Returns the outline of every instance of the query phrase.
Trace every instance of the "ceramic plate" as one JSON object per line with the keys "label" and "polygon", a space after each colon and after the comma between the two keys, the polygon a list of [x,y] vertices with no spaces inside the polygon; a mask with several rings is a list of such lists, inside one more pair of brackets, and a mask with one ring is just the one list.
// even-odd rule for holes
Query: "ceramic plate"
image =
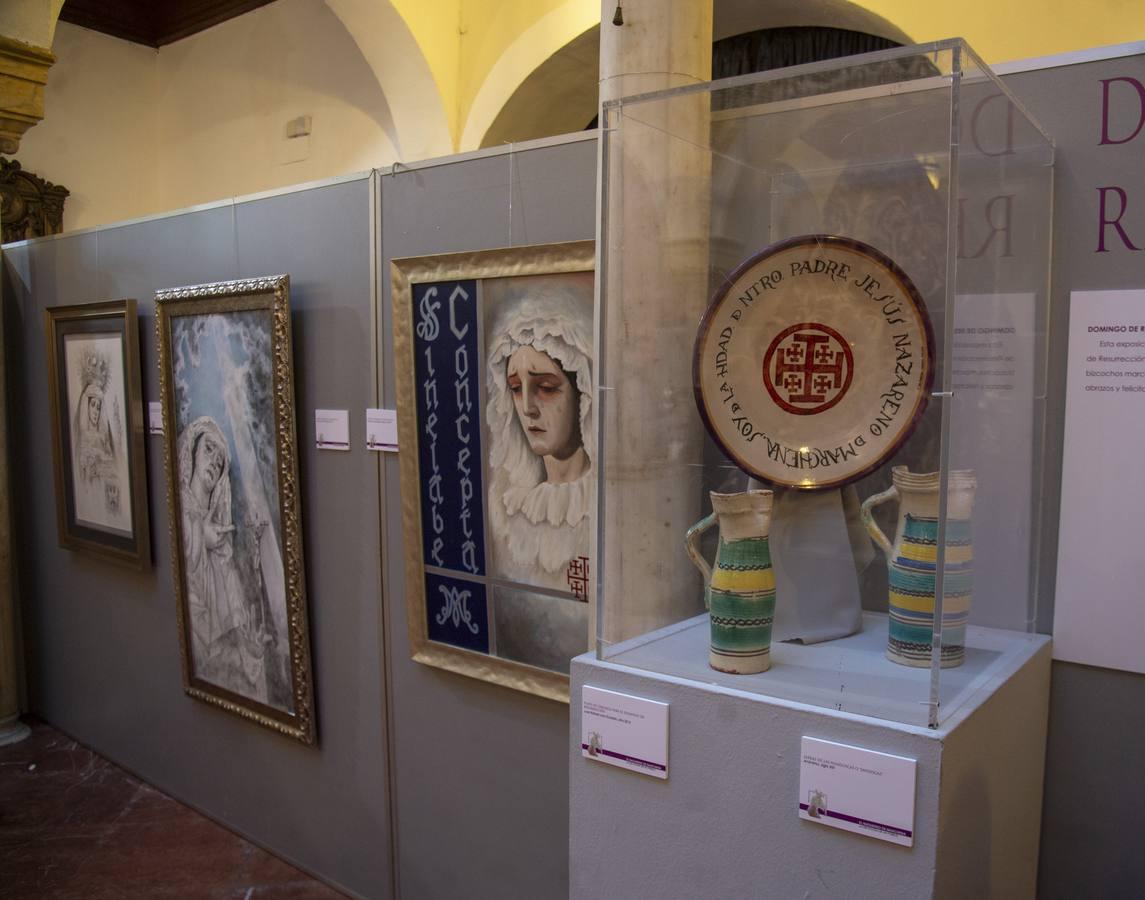
{"label": "ceramic plate", "polygon": [[741,265],[715,295],[703,317],[696,340],[693,368],[696,400],[709,433],[733,461],[747,473],[774,484],[810,490],[836,487],[864,476],[888,459],[909,435],[929,399],[933,375],[933,332],[923,301],[905,273],[875,248],[848,238],[808,234],[770,246]]}

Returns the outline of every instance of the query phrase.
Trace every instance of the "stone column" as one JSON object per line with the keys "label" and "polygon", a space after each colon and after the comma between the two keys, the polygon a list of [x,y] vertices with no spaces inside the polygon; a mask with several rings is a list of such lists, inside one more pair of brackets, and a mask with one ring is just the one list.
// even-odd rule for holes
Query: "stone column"
{"label": "stone column", "polygon": [[44,117],[44,93],[48,70],[55,60],[51,51],[0,34],[0,153],[13,154],[17,152],[22,135]]}
{"label": "stone column", "polygon": [[8,467],[7,388],[6,372],[7,356],[5,341],[4,316],[6,300],[2,292],[3,278],[0,270],[0,746],[22,740],[29,732],[28,727],[19,721],[20,701],[16,611],[15,607],[10,506],[10,487]]}
{"label": "stone column", "polygon": [[[600,281],[606,298],[599,317],[609,354],[597,362],[602,391],[600,424],[603,436],[603,528],[601,549],[605,596],[598,629],[606,646],[703,612],[702,586],[683,549],[685,530],[702,515],[703,428],[693,400],[690,359],[697,325],[708,299],[710,178],[710,97],[706,92],[610,110],[600,121],[610,132],[601,201],[608,204],[601,240],[607,253]],[[624,0],[622,26],[613,24],[616,0],[602,0],[600,94],[602,102],[635,94],[708,81],[711,74],[712,0]]]}
{"label": "stone column", "polygon": [[[43,44],[51,44],[63,0],[4,0],[0,13],[0,153],[15,154],[24,133],[44,117],[44,92],[48,71],[56,58]],[[22,740],[29,732],[28,727],[19,721],[20,701],[18,632],[14,586],[8,456],[6,353],[3,322],[6,299],[0,292],[0,746]]]}

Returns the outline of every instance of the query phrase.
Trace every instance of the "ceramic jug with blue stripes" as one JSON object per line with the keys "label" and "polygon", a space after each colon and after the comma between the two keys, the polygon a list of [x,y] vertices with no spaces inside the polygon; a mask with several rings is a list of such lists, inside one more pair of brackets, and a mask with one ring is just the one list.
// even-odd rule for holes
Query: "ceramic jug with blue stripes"
{"label": "ceramic jug with blue stripes", "polygon": [[[887,556],[889,591],[889,635],[886,655],[891,661],[909,666],[929,667],[931,663],[936,607],[939,523],[939,473],[910,473],[903,465],[892,468],[892,485],[888,490],[870,497],[862,504],[861,515],[868,532]],[[965,659],[965,633],[972,597],[973,555],[971,521],[976,482],[973,471],[952,469],[948,474],[941,614],[941,667],[959,666]],[[899,501],[898,521],[893,546],[873,519],[873,508],[894,498]]]}
{"label": "ceramic jug with blue stripes", "polygon": [[[711,493],[713,513],[687,531],[686,551],[705,579],[705,603],[709,610],[711,635],[709,663],[716,670],[736,674],[753,674],[766,671],[771,664],[770,648],[776,598],[774,573],[772,568],[769,541],[773,494],[770,490],[752,490],[733,494]],[[719,542],[714,566],[709,565],[699,549],[700,535],[718,522]]]}

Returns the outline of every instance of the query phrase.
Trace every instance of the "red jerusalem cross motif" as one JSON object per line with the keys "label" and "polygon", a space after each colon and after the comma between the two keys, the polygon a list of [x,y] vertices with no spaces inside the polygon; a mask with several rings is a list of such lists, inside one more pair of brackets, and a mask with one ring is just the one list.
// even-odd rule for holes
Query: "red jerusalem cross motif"
{"label": "red jerusalem cross motif", "polygon": [[853,374],[853,355],[849,343],[835,330],[819,323],[799,323],[783,330],[772,341],[763,359],[763,382],[769,394],[781,409],[796,415],[813,415],[829,409],[840,401],[850,386]]}

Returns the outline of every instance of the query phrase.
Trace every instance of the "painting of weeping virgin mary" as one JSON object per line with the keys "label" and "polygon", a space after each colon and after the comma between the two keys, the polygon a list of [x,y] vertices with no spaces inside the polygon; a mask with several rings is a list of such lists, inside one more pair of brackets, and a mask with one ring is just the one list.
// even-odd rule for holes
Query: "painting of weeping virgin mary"
{"label": "painting of weeping virgin mary", "polygon": [[410,640],[415,660],[538,694],[567,701],[569,660],[588,648],[589,598],[592,581],[595,480],[593,329],[593,243],[580,242],[393,260],[392,267],[398,406]]}
{"label": "painting of weeping virgin mary", "polygon": [[57,494],[57,515],[60,545],[142,569],[149,567],[150,559],[136,311],[134,299],[50,308],[46,311],[50,390],[54,414],[53,445]]}
{"label": "painting of weeping virgin mary", "polygon": [[279,277],[161,291],[156,298],[173,555],[186,689],[191,694],[309,743],[314,741],[294,428],[287,277]]}
{"label": "painting of weeping virgin mary", "polygon": [[594,446],[592,416],[592,274],[545,276],[492,279],[485,281],[487,394],[486,421],[489,437],[489,515],[494,574],[511,581],[568,591],[569,563],[589,558]]}

